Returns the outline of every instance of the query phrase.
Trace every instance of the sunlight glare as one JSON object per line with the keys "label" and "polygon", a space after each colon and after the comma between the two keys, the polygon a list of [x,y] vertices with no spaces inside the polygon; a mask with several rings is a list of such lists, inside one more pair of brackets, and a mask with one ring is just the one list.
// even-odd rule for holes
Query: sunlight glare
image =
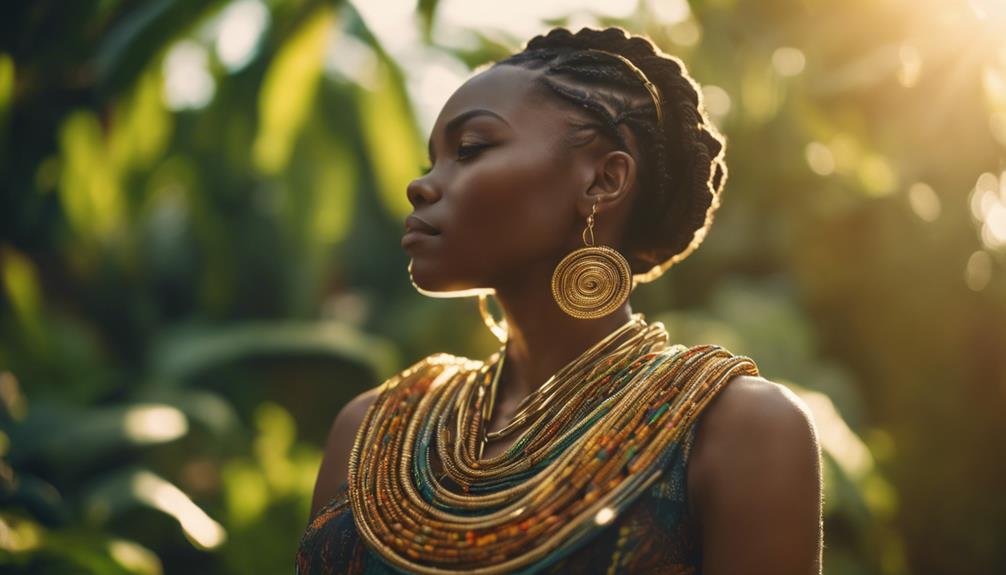
{"label": "sunlight glare", "polygon": [[115,538],[106,543],[109,554],[118,564],[127,569],[130,573],[145,574],[159,574],[163,572],[163,568],[157,555],[148,549],[132,541]]}
{"label": "sunlight glare", "polygon": [[983,239],[988,247],[1001,247],[1006,245],[1006,206],[1001,202],[996,202],[988,212],[985,219],[983,231],[988,230],[983,235]]}
{"label": "sunlight glare", "polygon": [[898,182],[898,175],[892,163],[883,155],[876,153],[870,153],[863,158],[858,169],[858,176],[866,192],[870,195],[875,197],[886,196],[894,191]]}
{"label": "sunlight glare", "polygon": [[127,437],[139,443],[164,442],[172,440],[185,435],[188,431],[188,421],[185,415],[178,409],[167,405],[144,405],[131,408],[126,414],[123,423],[123,430]]}
{"label": "sunlight glare", "polygon": [[648,0],[648,6],[658,20],[666,24],[670,24],[680,22],[689,18],[691,14],[691,10],[686,0]]}
{"label": "sunlight glare", "polygon": [[986,96],[992,105],[998,107],[1006,107],[1006,75],[997,67],[989,65],[984,68],[982,76],[982,81]]}
{"label": "sunlight glare", "polygon": [[369,91],[376,89],[377,85],[376,71],[378,67],[378,59],[372,48],[353,35],[342,31],[338,31],[330,35],[324,62],[324,71],[331,77],[342,77],[356,84]]}
{"label": "sunlight glare", "polygon": [[817,391],[803,390],[798,394],[812,413],[816,425],[819,441],[823,449],[829,452],[839,465],[850,475],[855,478],[861,478],[874,468],[875,462],[869,449],[856,433],[851,430],[836,408],[831,399],[823,393]]}
{"label": "sunlight glare", "polygon": [[928,222],[933,222],[939,217],[941,210],[941,206],[939,198],[931,186],[923,182],[915,182],[910,187],[908,191],[908,198],[911,209],[922,220]]}
{"label": "sunlight glare", "polygon": [[637,6],[637,0],[513,0],[495,3],[474,2],[470,0],[446,0],[438,6],[438,18],[453,27],[487,30],[501,30],[516,37],[529,37],[546,31],[544,20],[562,17],[572,17],[581,16],[585,13],[592,14],[607,18],[628,18]]}
{"label": "sunlight glare", "polygon": [[8,516],[0,515],[0,548],[6,553],[17,553],[30,552],[41,547],[45,538],[45,532],[41,526],[30,520],[12,514]]}
{"label": "sunlight glare", "polygon": [[828,144],[828,148],[834,158],[835,170],[841,172],[852,172],[859,164],[862,153],[861,146],[855,137],[848,133],[841,132],[833,136]]}
{"label": "sunlight glare", "polygon": [[203,46],[191,40],[182,40],[175,44],[168,52],[164,60],[164,101],[171,110],[196,109],[206,106],[211,100],[215,92],[215,82],[209,71],[207,53]]}
{"label": "sunlight glare", "polygon": [[989,20],[1006,18],[1006,3],[1001,0],[968,0],[969,5],[977,18],[980,20]]}
{"label": "sunlight glare", "polygon": [[1003,146],[1006,146],[1006,111],[994,111],[989,118],[989,125],[991,134],[996,141]]}
{"label": "sunlight glare", "polygon": [[689,18],[670,26],[667,30],[667,35],[672,42],[683,47],[691,47],[697,45],[701,39],[702,35],[702,28],[695,19]]}
{"label": "sunlight glare", "polygon": [[615,514],[614,510],[609,507],[605,507],[600,509],[595,516],[595,523],[599,525],[604,525],[610,522],[614,518]]}
{"label": "sunlight glare", "polygon": [[731,107],[731,99],[728,93],[722,88],[715,85],[709,84],[702,86],[702,99],[705,110],[716,120],[719,120],[726,116]]}
{"label": "sunlight glare", "polygon": [[417,56],[408,69],[407,78],[410,93],[424,134],[430,134],[441,108],[455,90],[463,84],[471,73],[463,62],[441,52],[437,53],[423,51],[421,56]]}
{"label": "sunlight glare", "polygon": [[[417,3],[413,0],[383,0],[379,2],[356,0],[352,3],[369,28],[388,52],[396,57],[409,51],[420,43],[419,34],[419,28],[416,24],[417,13],[415,9]],[[439,6],[438,11],[443,9]]]}
{"label": "sunlight glare", "polygon": [[998,176],[990,172],[984,172],[978,178],[969,198],[969,207],[972,215],[980,226],[979,234],[984,246],[990,249],[1006,247],[1006,170]]}
{"label": "sunlight glare", "polygon": [[999,184],[998,179],[992,172],[983,172],[977,179],[975,185],[971,191],[970,202],[971,213],[977,221],[983,221],[986,213],[990,210],[992,205],[996,200]]}
{"label": "sunlight glare", "polygon": [[835,158],[830,148],[821,142],[814,141],[807,144],[805,148],[805,158],[810,169],[815,173],[822,176],[831,175],[835,169]]}
{"label": "sunlight glare", "polygon": [[804,53],[796,47],[783,46],[776,49],[773,53],[771,59],[774,67],[778,74],[782,76],[795,76],[799,74],[804,70],[806,61]]}
{"label": "sunlight glare", "polygon": [[917,83],[921,73],[922,63],[922,59],[917,48],[913,45],[909,43],[905,43],[900,46],[899,53],[900,65],[897,72],[898,81],[903,86],[907,88],[913,87]]}
{"label": "sunlight glare", "polygon": [[210,549],[220,546],[226,539],[226,532],[220,524],[211,518],[183,492],[172,484],[149,472],[140,472],[133,478],[132,489],[138,497],[153,507],[175,518],[179,523],[186,534],[199,546],[204,549]]}
{"label": "sunlight glare", "polygon": [[247,65],[254,56],[260,39],[269,22],[269,11],[261,0],[236,0],[225,7],[221,14],[219,27],[215,45],[216,54],[225,68],[232,72],[240,69]]}
{"label": "sunlight glare", "polygon": [[990,256],[986,251],[978,250],[971,254],[965,267],[964,278],[968,288],[974,291],[980,291],[986,287],[991,278],[991,273],[992,261]]}

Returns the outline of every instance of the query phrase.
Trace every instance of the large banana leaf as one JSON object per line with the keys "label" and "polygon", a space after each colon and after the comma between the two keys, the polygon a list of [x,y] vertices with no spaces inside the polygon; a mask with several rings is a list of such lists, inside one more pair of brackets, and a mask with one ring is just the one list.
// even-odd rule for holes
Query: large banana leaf
{"label": "large banana leaf", "polygon": [[170,405],[154,403],[129,403],[104,407],[84,408],[42,401],[32,403],[25,420],[10,429],[11,445],[10,459],[15,465],[25,462],[41,462],[68,470],[81,471],[87,463],[115,452],[173,441],[189,432],[189,420],[182,411]]}
{"label": "large banana leaf", "polygon": [[177,521],[185,536],[197,547],[207,549],[218,547],[227,539],[226,530],[197,505],[178,487],[152,471],[138,467],[132,467],[119,470],[93,480],[84,490],[84,507],[88,520],[96,525],[104,523],[120,513],[139,507],[150,508],[168,515]]}
{"label": "large banana leaf", "polygon": [[258,357],[321,356],[365,367],[377,376],[393,374],[397,361],[393,346],[381,338],[365,334],[351,326],[337,322],[253,322],[229,327],[181,329],[164,336],[154,347],[152,372],[155,377],[171,385],[177,384],[202,372],[247,358]]}

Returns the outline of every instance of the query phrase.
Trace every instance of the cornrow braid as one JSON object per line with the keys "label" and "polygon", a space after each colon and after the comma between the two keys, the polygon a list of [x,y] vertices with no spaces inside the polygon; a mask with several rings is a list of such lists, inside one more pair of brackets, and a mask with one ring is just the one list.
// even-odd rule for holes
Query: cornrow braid
{"label": "cornrow braid", "polygon": [[[681,60],[662,52],[646,37],[627,35],[624,29],[612,26],[602,30],[582,28],[577,34],[560,27],[530,39],[523,51],[496,62],[492,66],[513,65],[544,71],[537,80],[545,90],[586,111],[599,123],[594,126],[628,152],[629,148],[617,125],[624,124],[632,131],[640,145],[639,196],[633,210],[622,250],[629,263],[637,283],[652,281],[672,265],[687,257],[704,239],[720,204],[720,196],[728,175],[724,159],[725,141],[705,114],[698,83],[691,78]],[[622,55],[643,71],[660,90],[663,120],[658,126],[653,102],[639,78],[618,58],[588,50],[592,48]],[[632,105],[634,101],[646,101],[646,106]]]}

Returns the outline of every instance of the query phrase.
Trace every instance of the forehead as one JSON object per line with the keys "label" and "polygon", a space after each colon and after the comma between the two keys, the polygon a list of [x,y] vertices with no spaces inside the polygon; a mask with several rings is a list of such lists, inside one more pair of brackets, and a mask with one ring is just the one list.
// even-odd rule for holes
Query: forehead
{"label": "forehead", "polygon": [[556,109],[540,96],[541,92],[535,85],[535,79],[541,72],[510,65],[500,65],[485,70],[470,78],[457,89],[444,104],[434,127],[434,131],[442,130],[445,123],[460,113],[473,108],[487,108],[500,114],[514,127],[521,124],[534,125],[551,118],[554,122]]}

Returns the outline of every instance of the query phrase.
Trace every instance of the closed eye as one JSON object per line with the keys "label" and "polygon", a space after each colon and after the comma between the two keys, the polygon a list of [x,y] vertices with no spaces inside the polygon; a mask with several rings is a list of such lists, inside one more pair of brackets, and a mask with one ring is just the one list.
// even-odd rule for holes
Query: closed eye
{"label": "closed eye", "polygon": [[[458,150],[458,160],[467,160],[477,155],[481,151],[492,146],[488,144],[473,144],[471,145],[459,145]],[[429,174],[432,169],[432,165],[427,165],[420,168],[422,174],[425,175]]]}
{"label": "closed eye", "polygon": [[458,150],[458,159],[461,160],[467,159],[475,156],[482,150],[491,146],[484,144],[477,144],[473,145],[459,145]]}

